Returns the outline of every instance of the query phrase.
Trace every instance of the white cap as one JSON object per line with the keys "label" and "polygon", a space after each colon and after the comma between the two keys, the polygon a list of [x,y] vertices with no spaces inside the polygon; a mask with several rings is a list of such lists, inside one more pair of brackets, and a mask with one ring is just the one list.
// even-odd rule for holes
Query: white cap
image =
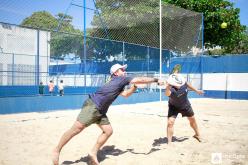
{"label": "white cap", "polygon": [[114,73],[119,69],[124,69],[124,71],[127,67],[127,64],[123,65],[118,64],[115,64],[111,67],[110,72],[111,75]]}
{"label": "white cap", "polygon": [[167,82],[169,84],[173,86],[178,86],[179,87],[185,84],[186,82],[185,78],[181,75],[179,74],[171,74],[168,79]]}

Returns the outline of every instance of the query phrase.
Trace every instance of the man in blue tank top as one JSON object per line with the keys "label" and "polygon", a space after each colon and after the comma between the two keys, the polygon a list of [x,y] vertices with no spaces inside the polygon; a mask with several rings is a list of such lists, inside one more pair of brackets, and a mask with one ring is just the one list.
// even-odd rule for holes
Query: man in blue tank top
{"label": "man in blue tank top", "polygon": [[166,83],[166,86],[165,95],[169,97],[168,106],[168,111],[167,132],[167,136],[168,144],[171,144],[174,129],[173,127],[178,113],[181,113],[183,117],[187,117],[190,123],[190,125],[193,129],[195,133],[193,137],[197,139],[201,143],[201,139],[199,131],[196,120],[194,116],[194,113],[190,103],[188,99],[188,89],[190,89],[201,95],[203,94],[203,91],[195,89],[194,87],[187,82],[185,80],[182,75],[178,74],[176,70],[175,73],[171,74],[168,79]]}
{"label": "man in blue tank top", "polygon": [[[120,95],[124,97],[128,97],[134,92],[136,91],[137,87],[135,84],[139,84],[158,83],[158,78],[140,77],[133,78],[129,77],[126,77],[125,69],[127,68],[127,65],[116,64],[111,67],[110,71],[111,75],[111,79],[107,83],[94,93],[89,95],[89,98],[85,101],[81,110],[75,122],[72,127],[63,134],[58,144],[53,151],[53,156],[52,160],[54,165],[59,165],[59,156],[62,149],[65,144],[73,137],[92,124],[97,124],[102,131],[102,134],[98,138],[96,143],[89,154],[90,165],[91,164],[99,165],[97,158],[97,153],[104,144],[112,134],[113,130],[106,114],[109,107],[116,98]],[[125,86],[131,84],[130,89],[124,90]]]}

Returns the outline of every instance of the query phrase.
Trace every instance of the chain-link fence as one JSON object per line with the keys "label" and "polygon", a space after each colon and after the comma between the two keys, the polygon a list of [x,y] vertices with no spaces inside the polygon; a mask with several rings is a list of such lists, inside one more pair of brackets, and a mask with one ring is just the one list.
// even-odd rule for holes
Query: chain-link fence
{"label": "chain-link fence", "polygon": [[[129,1],[123,0],[119,1],[107,0],[106,1],[94,0],[79,1],[75,0],[67,1],[63,8],[58,5],[56,9],[50,10],[48,2],[42,1],[38,1],[24,0],[20,6],[15,5],[12,1],[2,1],[0,11],[0,22],[6,22],[0,24],[0,82],[2,90],[1,95],[7,96],[9,91],[14,90],[10,95],[24,95],[26,94],[35,95],[39,94],[39,85],[42,81],[46,90],[50,80],[53,80],[56,86],[62,79],[66,86],[65,90],[66,94],[79,94],[91,92],[105,83],[109,76],[109,69],[114,63],[128,64],[127,72],[131,76],[142,76],[159,77],[160,68],[162,70],[162,77],[165,78],[172,68],[171,63],[175,58],[185,56],[199,55],[202,48],[202,15],[198,13],[186,10],[167,4],[162,3],[162,33],[160,34],[160,24],[159,1],[155,0],[139,0]],[[32,16],[26,12],[31,8],[38,10],[32,12],[45,11],[57,14],[54,24],[54,26],[36,26],[28,24],[27,18]],[[190,80],[196,79],[195,84],[201,84],[201,77],[198,75],[187,75]],[[158,86],[144,86],[144,91],[156,91]],[[162,35],[162,61],[160,59],[159,36]],[[17,26],[13,18],[20,19],[23,26]],[[16,94],[17,90],[25,90],[25,92]],[[162,69],[159,67],[162,62]]]}
{"label": "chain-link fence", "polygon": [[[1,40],[4,48],[0,54],[1,67],[0,70],[1,77],[0,82],[2,90],[1,96],[16,95],[38,95],[40,82],[42,82],[45,87],[45,94],[48,94],[48,86],[51,79],[57,87],[60,80],[63,80],[66,87],[66,94],[79,94],[91,92],[105,83],[109,77],[109,70],[111,66],[116,63],[124,64],[128,64],[128,68],[127,72],[128,76],[138,76],[159,77],[159,49],[146,46],[138,45],[122,42],[91,37],[87,37],[87,59],[75,53],[68,53],[67,55],[57,56],[55,55],[51,56],[50,53],[59,54],[64,54],[60,52],[55,53],[57,48],[53,47],[53,43],[58,43],[57,38],[62,39],[63,43],[57,51],[64,50],[63,45],[70,47],[69,50],[76,49],[83,51],[83,47],[80,43],[83,41],[76,42],[79,38],[83,38],[83,36],[64,33],[56,33],[56,37],[50,37],[50,32],[42,31],[34,29],[27,29],[22,27],[6,24],[0,24],[2,26],[8,26],[9,32],[3,33]],[[29,46],[26,51],[35,54],[18,54],[19,50],[19,46],[26,46],[17,41],[27,40],[25,39],[33,38],[34,46]],[[10,42],[12,45],[7,45],[11,40],[7,38],[9,33],[13,34],[13,31],[18,31],[26,37],[19,36],[18,34],[13,35],[17,42]],[[143,86],[141,91],[148,91],[147,87],[154,91],[158,86]],[[163,50],[164,56],[169,56],[169,50]]]}
{"label": "chain-link fence", "polygon": [[162,34],[159,33],[160,25],[160,8],[159,1],[155,0],[137,0],[131,1],[121,0],[122,1],[109,0],[105,1],[97,0],[95,3],[96,7],[95,11],[101,11],[100,13],[96,12],[91,23],[93,27],[89,32],[90,36],[105,38],[132,43],[155,47],[159,48],[160,42],[159,36],[162,35],[162,48],[167,49],[185,54],[189,53],[193,47],[201,48],[202,46],[201,42],[202,24],[202,14],[180,8],[169,4],[162,3]]}

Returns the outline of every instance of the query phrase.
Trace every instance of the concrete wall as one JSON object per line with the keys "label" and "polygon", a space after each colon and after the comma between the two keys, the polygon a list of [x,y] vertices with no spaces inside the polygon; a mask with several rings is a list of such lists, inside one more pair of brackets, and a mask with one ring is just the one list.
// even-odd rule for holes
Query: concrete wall
{"label": "concrete wall", "polygon": [[[35,85],[35,78],[31,78],[32,76],[35,77],[35,73],[37,68],[36,66],[39,65],[39,72],[48,72],[48,68],[50,59],[50,43],[49,45],[50,37],[50,32],[31,29],[14,26],[8,24],[0,23],[0,70],[2,75],[1,78],[0,85]],[[12,74],[12,71],[16,71],[15,75]]]}

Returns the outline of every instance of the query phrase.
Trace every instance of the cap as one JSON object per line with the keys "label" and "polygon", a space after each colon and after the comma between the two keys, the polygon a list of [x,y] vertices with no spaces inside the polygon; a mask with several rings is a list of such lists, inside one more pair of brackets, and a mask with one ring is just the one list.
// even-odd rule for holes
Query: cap
{"label": "cap", "polygon": [[127,64],[123,65],[118,64],[114,64],[111,68],[110,71],[111,76],[114,72],[115,73],[118,69],[126,69],[127,68]]}
{"label": "cap", "polygon": [[169,84],[173,86],[179,86],[179,87],[185,84],[186,82],[185,78],[180,74],[171,74],[168,79],[167,82]]}

